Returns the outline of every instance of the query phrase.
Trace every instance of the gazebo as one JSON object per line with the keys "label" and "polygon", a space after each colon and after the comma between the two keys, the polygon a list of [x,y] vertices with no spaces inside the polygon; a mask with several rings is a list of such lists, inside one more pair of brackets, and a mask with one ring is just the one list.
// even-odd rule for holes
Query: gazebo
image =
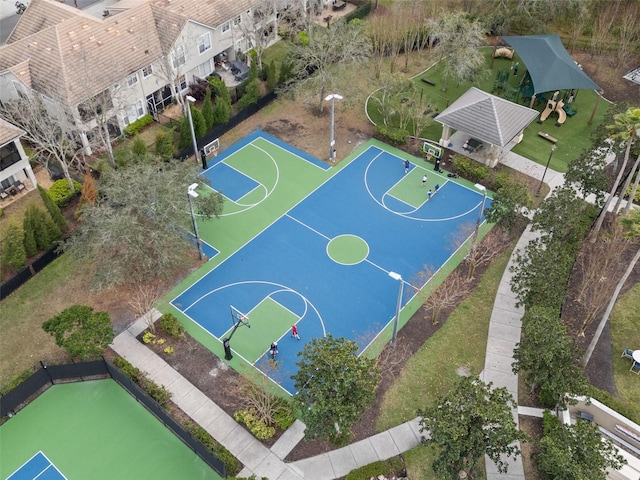
{"label": "gazebo", "polygon": [[442,135],[439,144],[447,147],[453,134],[452,129],[462,132],[468,137],[463,148],[470,152],[477,150],[485,143],[490,145],[486,159],[486,164],[493,167],[497,164],[502,150],[518,143],[522,140],[524,129],[539,115],[538,111],[509,101],[472,87],[434,119],[443,125]]}

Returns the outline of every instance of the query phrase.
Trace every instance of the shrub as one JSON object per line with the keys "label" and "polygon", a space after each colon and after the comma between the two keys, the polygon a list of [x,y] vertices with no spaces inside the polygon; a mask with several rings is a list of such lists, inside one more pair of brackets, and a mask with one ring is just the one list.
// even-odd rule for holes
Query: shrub
{"label": "shrub", "polygon": [[377,478],[382,475],[388,478],[397,477],[401,477],[404,469],[404,465],[402,459],[399,457],[393,457],[389,459],[375,462],[353,470],[346,475],[345,480],[367,480],[371,478]]}
{"label": "shrub", "polygon": [[266,424],[265,422],[261,421],[252,409],[247,409],[243,410],[239,410],[234,413],[234,419],[239,422],[245,424],[246,426],[257,439],[264,440],[271,438],[275,435],[275,428]]}
{"label": "shrub", "polygon": [[268,90],[270,91],[274,90],[277,85],[278,78],[277,73],[277,69],[274,61],[271,61],[267,68],[266,85]]}
{"label": "shrub", "polygon": [[164,407],[170,399],[172,394],[162,385],[158,385],[153,381],[143,376],[141,379],[140,385],[159,405]]}
{"label": "shrub", "polygon": [[187,421],[184,426],[191,435],[198,440],[218,458],[225,464],[228,477],[237,474],[240,470],[241,465],[235,457],[224,447],[214,440],[208,432],[201,426],[191,421]]}
{"label": "shrub", "polygon": [[67,222],[65,218],[62,214],[58,206],[51,198],[46,191],[42,186],[38,185],[38,190],[42,200],[49,213],[51,217],[58,227],[63,234],[67,230],[68,226]]}
{"label": "shrub", "polygon": [[202,112],[198,109],[192,106],[191,110],[192,114],[192,118],[194,130],[196,138],[200,138],[204,136],[207,132],[206,121]]}
{"label": "shrub", "polygon": [[79,182],[72,180],[75,190],[71,190],[66,179],[61,179],[55,181],[49,189],[47,193],[56,204],[59,207],[63,207],[69,204],[73,198],[81,193],[82,186]]}
{"label": "shrub", "polygon": [[133,142],[132,149],[132,153],[137,156],[142,156],[140,157],[147,155],[148,151],[148,149],[144,141],[138,136],[136,136]]}
{"label": "shrub", "polygon": [[252,104],[256,104],[259,98],[260,94],[260,89],[259,82],[256,78],[247,83],[243,96],[239,99],[238,105],[240,108],[244,108]]}
{"label": "shrub", "polygon": [[18,225],[12,224],[7,229],[3,242],[0,260],[0,265],[4,268],[16,271],[25,266],[26,262],[26,257],[25,248],[23,242],[23,231]]}
{"label": "shrub", "polygon": [[26,256],[29,258],[36,255],[38,251],[37,245],[35,237],[35,233],[33,228],[32,213],[33,208],[36,206],[31,203],[25,211],[23,218],[23,243]]}
{"label": "shrub", "polygon": [[4,212],[3,213],[3,209],[1,207],[0,210],[0,217],[2,217]]}
{"label": "shrub", "polygon": [[160,319],[160,323],[161,327],[165,333],[174,338],[180,339],[184,337],[185,333],[185,330],[183,326],[174,315],[168,313],[163,315]]}
{"label": "shrub", "polygon": [[175,351],[174,347],[170,346],[166,346],[163,351],[167,354],[170,355],[174,353]]}
{"label": "shrub", "polygon": [[295,422],[296,418],[294,413],[291,407],[287,403],[287,406],[277,411],[273,415],[273,420],[277,427],[281,429],[281,430],[285,430],[291,426]]}
{"label": "shrub", "polygon": [[149,331],[145,331],[145,332],[143,335],[143,343],[147,344],[152,343],[153,343],[156,337],[157,336],[153,333]]}
{"label": "shrub", "polygon": [[371,0],[367,0],[356,9],[343,17],[343,21],[347,22],[351,22],[352,20],[365,18],[369,14],[371,10]]}
{"label": "shrub", "polygon": [[138,134],[145,127],[153,122],[153,118],[151,115],[147,114],[126,126],[124,130],[125,135],[130,136]]}
{"label": "shrub", "polygon": [[117,356],[114,361],[114,365],[125,375],[129,378],[136,383],[139,383],[139,379],[143,376],[140,370],[132,365],[132,364],[122,357]]}
{"label": "shrub", "polygon": [[202,106],[202,113],[205,119],[206,131],[210,130],[213,126],[214,118],[213,106],[211,98],[212,94],[211,93],[211,88],[207,82],[206,92]]}
{"label": "shrub", "polygon": [[406,143],[406,139],[409,134],[408,131],[403,129],[392,127],[385,125],[381,125],[376,128],[380,134],[393,145],[401,145]]}
{"label": "shrub", "polygon": [[161,132],[156,135],[155,142],[155,151],[156,155],[166,161],[172,158],[174,152],[172,135],[170,134]]}
{"label": "shrub", "polygon": [[464,156],[456,155],[451,160],[458,174],[464,178],[477,183],[483,182],[490,174],[490,168]]}

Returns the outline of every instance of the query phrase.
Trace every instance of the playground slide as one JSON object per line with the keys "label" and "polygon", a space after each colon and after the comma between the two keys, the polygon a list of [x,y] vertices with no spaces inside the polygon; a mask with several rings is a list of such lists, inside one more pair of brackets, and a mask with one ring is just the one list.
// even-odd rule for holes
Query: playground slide
{"label": "playground slide", "polygon": [[564,103],[561,99],[557,104],[555,112],[558,113],[558,119],[555,124],[556,126],[560,126],[566,121],[567,115],[564,109],[563,110],[564,104]]}
{"label": "playground slide", "polygon": [[557,102],[553,100],[548,100],[547,103],[545,110],[542,112],[539,120],[538,123],[541,123],[545,121],[549,116],[556,108],[556,106]]}

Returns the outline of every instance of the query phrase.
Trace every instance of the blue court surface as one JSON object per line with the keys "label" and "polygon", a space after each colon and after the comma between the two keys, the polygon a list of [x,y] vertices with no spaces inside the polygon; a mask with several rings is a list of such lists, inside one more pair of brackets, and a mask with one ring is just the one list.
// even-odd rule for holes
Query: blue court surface
{"label": "blue court surface", "polygon": [[6,479],[9,480],[66,480],[66,478],[42,452],[38,452]]}
{"label": "blue court surface", "polygon": [[[267,373],[289,393],[295,393],[291,376],[296,370],[297,353],[303,348],[305,340],[328,334],[356,341],[362,352],[394,319],[399,283],[388,274],[394,271],[402,276],[404,283],[403,308],[425,284],[424,271],[437,272],[460,247],[461,231],[469,238],[478,219],[483,201],[482,193],[432,170],[432,166],[419,159],[413,159],[409,172],[405,173],[403,159],[379,142],[368,142],[355,158],[334,168],[327,180],[207,274],[172,300],[171,304],[220,341],[229,334],[232,326],[229,310],[230,304],[250,317],[251,329],[238,329],[230,343],[234,353]],[[238,173],[221,168],[215,187],[228,191],[246,192],[260,186],[244,179],[238,184]],[[270,342],[278,340],[277,373],[265,368]],[[291,338],[290,327],[296,323],[302,340]],[[427,193],[436,183],[439,187],[430,199]],[[428,186],[421,185],[424,173],[429,177]],[[223,186],[226,177],[234,186]],[[489,207],[491,199],[487,197],[485,207]]]}

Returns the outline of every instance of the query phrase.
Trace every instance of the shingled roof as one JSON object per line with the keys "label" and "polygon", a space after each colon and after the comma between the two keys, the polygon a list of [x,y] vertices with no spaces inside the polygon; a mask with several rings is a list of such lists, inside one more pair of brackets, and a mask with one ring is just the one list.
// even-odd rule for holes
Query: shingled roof
{"label": "shingled roof", "polygon": [[504,147],[535,119],[539,112],[526,106],[522,106],[472,87],[435,118],[437,122],[465,132],[478,139],[497,146]]}
{"label": "shingled roof", "polygon": [[27,132],[0,118],[0,146],[3,146],[21,136]]}
{"label": "shingled roof", "polygon": [[[10,70],[20,78],[31,78],[26,84],[35,90],[66,105],[75,105],[99,93],[132,73],[166,55],[188,19],[178,14],[165,11],[149,3],[145,3],[119,14],[101,19],[87,15],[76,9],[72,9],[76,14],[66,19],[68,6],[52,0],[33,0],[23,15],[27,25],[18,27],[12,37],[19,39],[0,47],[0,71]],[[57,8],[64,11],[57,17],[60,21],[34,33],[27,34],[36,28],[40,17]]]}

